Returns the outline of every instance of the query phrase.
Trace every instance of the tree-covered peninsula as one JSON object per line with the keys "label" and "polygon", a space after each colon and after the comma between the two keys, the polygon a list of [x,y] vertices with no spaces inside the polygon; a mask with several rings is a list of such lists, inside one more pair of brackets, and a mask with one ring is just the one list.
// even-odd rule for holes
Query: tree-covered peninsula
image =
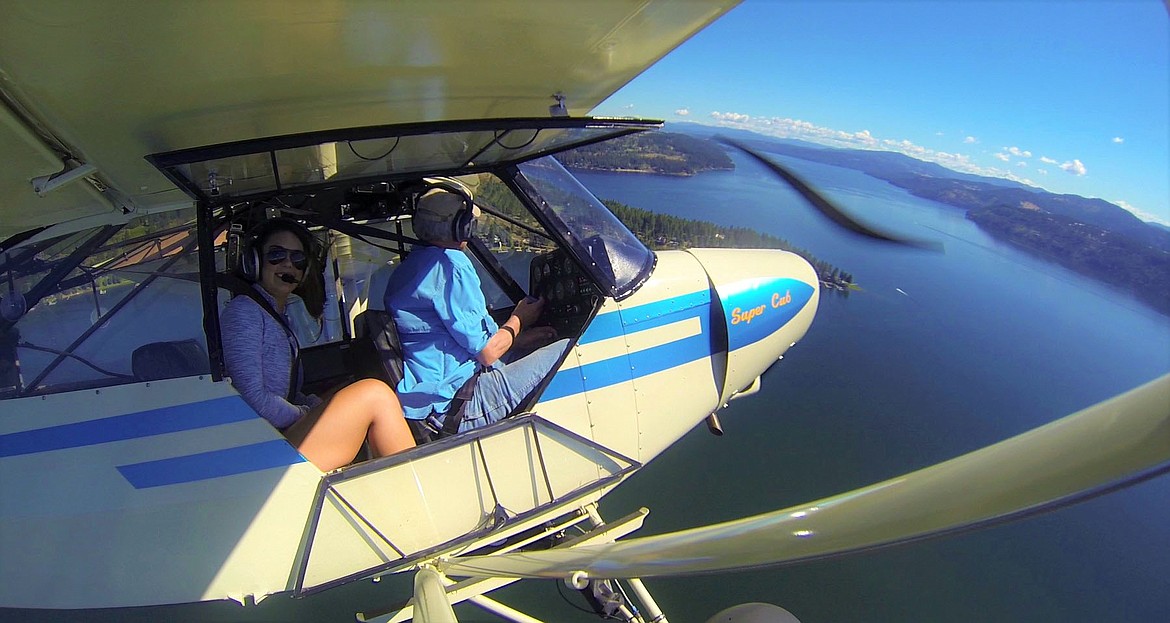
{"label": "tree-covered peninsula", "polygon": [[[762,248],[787,250],[802,256],[814,267],[823,286],[844,292],[855,288],[852,275],[815,257],[805,250],[793,246],[785,240],[743,227],[722,227],[713,223],[676,217],[629,206],[616,201],[602,199],[607,208],[645,244],[652,249],[661,250],[695,248]],[[481,219],[478,235],[487,242],[521,249],[540,251],[546,249],[547,239],[504,219]],[[519,222],[531,221],[531,216],[501,182],[489,180],[479,186],[476,202]]]}
{"label": "tree-covered peninsula", "polygon": [[[734,164],[724,149],[715,142],[682,134],[662,132],[644,132],[564,152],[555,156],[564,166],[583,170],[689,175],[705,171],[734,169]],[[686,248],[767,248],[787,250],[802,256],[813,265],[823,286],[842,291],[855,289],[853,275],[817,258],[807,250],[796,247],[785,240],[743,227],[722,227],[710,222],[681,218],[630,206],[615,201],[602,199],[606,206],[649,247],[656,250]]]}
{"label": "tree-covered peninsula", "polygon": [[854,287],[853,275],[817,258],[806,250],[793,245],[786,240],[743,227],[722,227],[710,222],[676,217],[633,207],[611,200],[602,199],[603,203],[646,245],[655,250],[687,248],[750,248],[779,249],[795,253],[803,257],[814,267],[823,286],[845,292]]}
{"label": "tree-covered peninsula", "polygon": [[734,165],[727,153],[716,144],[710,141],[681,134],[661,132],[643,132],[583,147],[558,154],[557,158],[566,168],[603,171],[632,172],[687,176],[705,171],[734,169]]}

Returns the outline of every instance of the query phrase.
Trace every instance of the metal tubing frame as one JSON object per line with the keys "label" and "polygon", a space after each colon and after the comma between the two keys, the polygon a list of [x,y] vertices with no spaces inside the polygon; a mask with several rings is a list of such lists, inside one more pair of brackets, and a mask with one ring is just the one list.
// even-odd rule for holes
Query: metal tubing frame
{"label": "metal tubing frame", "polygon": [[[426,172],[412,171],[347,178],[344,183],[354,185],[390,180],[484,172],[503,165],[513,164],[642,131],[661,128],[663,122],[659,120],[594,118],[589,117],[478,119],[412,123],[319,131],[235,142],[147,155],[145,159],[196,202],[208,202],[215,206],[262,199],[283,194],[307,194],[337,185],[337,181],[303,184],[290,189],[281,186],[275,152],[320,144],[471,131],[494,131],[497,135],[480,149],[479,153],[498,143],[499,139],[511,131],[606,128],[614,131],[598,137],[525,154],[513,159],[477,166],[471,158],[452,163],[449,168]],[[179,166],[203,161],[265,153],[271,158],[275,184],[274,188],[248,194],[232,195],[212,195],[177,172]]]}
{"label": "metal tubing frame", "polygon": [[[525,521],[593,491],[599,490],[617,482],[641,467],[641,463],[611,450],[556,424],[534,415],[526,415],[507,419],[488,427],[467,432],[427,444],[405,456],[398,454],[369,461],[347,469],[324,475],[319,484],[306,528],[305,547],[294,568],[294,595],[306,596],[370,576],[400,570],[420,560],[428,559],[492,533],[504,525]],[[481,461],[487,470],[483,452],[479,445],[481,439],[503,433],[518,427],[530,428],[537,451],[537,457],[551,502],[511,516],[505,524],[484,526],[454,539],[420,551],[404,555],[400,558],[307,588],[303,585],[308,569],[313,543],[327,494],[331,491],[340,498],[333,486],[336,483],[379,471],[463,444],[474,443]],[[556,497],[553,491],[539,443],[539,427],[545,427],[628,464],[610,475]],[[398,550],[387,537],[375,531],[392,549]],[[358,519],[369,525],[368,521],[358,515]]]}
{"label": "metal tubing frame", "polygon": [[[140,282],[120,300],[104,314],[100,314],[100,302],[97,298],[96,285],[94,290],[95,304],[98,308],[99,316],[96,321],[67,347],[49,364],[41,372],[29,385],[29,388],[35,388],[70,354],[98,330],[114,315],[133,300],[148,286],[185,255],[182,250],[164,263],[158,270],[153,272]],[[186,249],[191,243],[190,241],[182,248]],[[91,279],[92,285],[97,283]]]}
{"label": "metal tubing frame", "polygon": [[[570,547],[612,541],[627,535],[641,528],[648,511],[644,508],[553,547],[555,548]],[[472,577],[456,581],[451,580],[441,569],[436,569],[447,588],[448,597],[453,604],[461,603],[519,581],[521,578],[497,577]],[[367,611],[356,613],[356,620],[368,623],[400,623],[413,617],[413,604],[408,601],[393,607],[374,611]],[[551,534],[562,528],[587,520],[596,515],[596,503],[577,508],[574,517],[560,524],[547,526],[541,535]],[[534,619],[521,619],[521,621],[529,621]]]}
{"label": "metal tubing frame", "polygon": [[[630,578],[625,581],[632,592],[636,595],[646,614],[649,618],[647,623],[669,623],[668,619],[643,583],[640,578]],[[606,524],[595,506],[591,506],[588,510],[588,519],[595,529],[605,528]]]}
{"label": "metal tubing frame", "polygon": [[214,250],[214,207],[200,200],[196,205],[200,282],[203,307],[203,325],[209,357],[211,379],[217,382],[223,380],[225,373],[218,310],[218,290],[214,277],[216,273]]}

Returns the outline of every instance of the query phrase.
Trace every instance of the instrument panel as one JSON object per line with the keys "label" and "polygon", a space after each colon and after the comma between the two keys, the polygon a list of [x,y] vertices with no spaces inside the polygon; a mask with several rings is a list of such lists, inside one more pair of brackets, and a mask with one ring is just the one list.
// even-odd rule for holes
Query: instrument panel
{"label": "instrument panel", "polygon": [[530,292],[535,296],[544,296],[545,304],[538,324],[552,326],[561,337],[578,336],[600,302],[600,293],[589,278],[568,254],[558,249],[532,258],[530,266]]}

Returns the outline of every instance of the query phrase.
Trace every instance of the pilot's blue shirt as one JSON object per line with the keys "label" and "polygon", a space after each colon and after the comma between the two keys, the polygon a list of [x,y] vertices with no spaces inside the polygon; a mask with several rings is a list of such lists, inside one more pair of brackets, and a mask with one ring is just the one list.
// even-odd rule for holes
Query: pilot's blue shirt
{"label": "pilot's blue shirt", "polygon": [[404,377],[396,389],[406,417],[410,419],[423,419],[432,413],[441,414],[446,412],[455,393],[477,370],[476,356],[499,329],[497,324],[488,314],[479,278],[470,260],[462,251],[431,246],[421,246],[416,248],[390,276],[384,298],[385,307],[396,323],[404,354]]}

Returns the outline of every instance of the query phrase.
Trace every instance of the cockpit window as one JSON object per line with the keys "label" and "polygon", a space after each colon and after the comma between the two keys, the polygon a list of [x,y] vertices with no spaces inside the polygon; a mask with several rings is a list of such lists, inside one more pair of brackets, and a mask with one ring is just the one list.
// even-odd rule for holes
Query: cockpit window
{"label": "cockpit window", "polygon": [[619,300],[633,293],[649,276],[654,266],[655,256],[593,195],[556,160],[550,156],[518,165],[522,176],[518,182],[532,198],[556,230],[563,235],[576,256],[608,294]]}
{"label": "cockpit window", "polygon": [[563,118],[495,119],[359,128],[268,138],[150,155],[146,158],[194,199],[217,205],[281,193],[304,192],[345,182],[356,184],[431,175],[465,174],[499,169],[514,163],[661,126],[661,122],[627,119]]}
{"label": "cockpit window", "polygon": [[[0,272],[25,302],[27,312],[0,322],[0,398],[208,373],[209,367],[204,337],[193,209],[138,218],[124,226],[103,226],[11,250],[5,256]],[[10,296],[8,283],[4,283],[3,293]]]}

